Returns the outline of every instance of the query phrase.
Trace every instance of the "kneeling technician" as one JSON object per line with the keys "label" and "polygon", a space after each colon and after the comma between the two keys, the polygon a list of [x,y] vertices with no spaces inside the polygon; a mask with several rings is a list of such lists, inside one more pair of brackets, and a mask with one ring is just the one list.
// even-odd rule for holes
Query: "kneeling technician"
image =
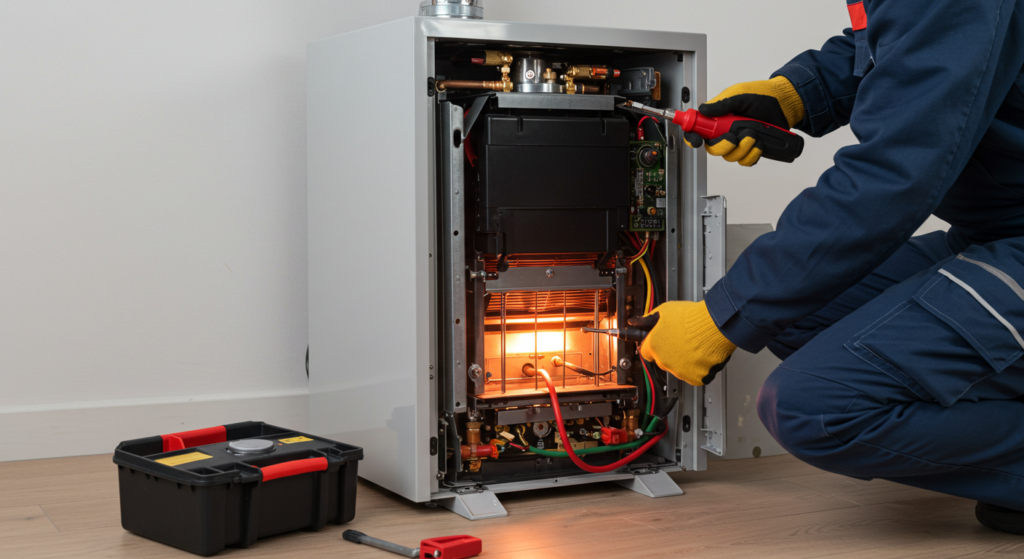
{"label": "kneeling technician", "polygon": [[[699,386],[714,377],[709,373],[738,347],[754,353],[766,347],[784,361],[762,386],[757,412],[773,436],[794,456],[821,469],[863,479],[878,478],[977,500],[977,519],[990,528],[1024,535],[1024,334],[1024,0],[847,0],[853,26],[818,49],[802,53],[766,80],[733,85],[699,109],[706,116],[738,114],[818,137],[849,124],[860,143],[838,150],[832,167],[787,206],[775,231],[756,240],[702,302],[669,302],[656,308],[660,319],[640,349],[645,357],[686,382]],[[708,153],[750,167],[761,157],[756,132],[726,135],[704,142]],[[949,231],[911,237],[931,214],[951,223]],[[686,133],[687,144],[700,148],[701,137]]]}

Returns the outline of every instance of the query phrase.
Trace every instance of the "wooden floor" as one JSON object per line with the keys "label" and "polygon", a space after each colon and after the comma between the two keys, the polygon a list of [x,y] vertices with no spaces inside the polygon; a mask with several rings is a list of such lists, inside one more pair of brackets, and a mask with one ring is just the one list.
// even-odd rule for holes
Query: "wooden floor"
{"label": "wooden floor", "polygon": [[[509,517],[472,523],[447,511],[413,505],[370,484],[360,483],[356,519],[346,527],[330,526],[319,532],[301,532],[260,541],[251,549],[227,549],[221,557],[386,558],[399,556],[343,541],[340,533],[348,527],[413,547],[425,537],[465,533],[483,538],[488,558],[653,557],[828,557],[833,558],[876,557],[928,558],[1024,556],[1024,538],[989,531],[975,522],[972,502],[880,481],[864,482],[822,472],[786,456],[711,463],[709,471],[672,474],[686,492],[685,496],[652,500],[610,483],[502,495]],[[120,526],[115,468],[109,455],[19,462],[0,463],[0,558],[68,557],[153,558],[195,556],[124,532]]]}

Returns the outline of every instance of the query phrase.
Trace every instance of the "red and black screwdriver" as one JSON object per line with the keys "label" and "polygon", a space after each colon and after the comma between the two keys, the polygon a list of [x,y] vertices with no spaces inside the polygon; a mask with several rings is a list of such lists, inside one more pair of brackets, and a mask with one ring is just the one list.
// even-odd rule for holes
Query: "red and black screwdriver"
{"label": "red and black screwdriver", "polygon": [[680,111],[654,108],[632,101],[627,101],[618,107],[648,115],[659,116],[680,126],[684,132],[695,132],[707,141],[731,132],[738,137],[743,130],[751,129],[757,132],[757,138],[764,158],[789,163],[793,162],[802,152],[804,144],[802,137],[785,129],[754,119],[733,115],[727,115],[720,117],[706,117],[695,109]]}

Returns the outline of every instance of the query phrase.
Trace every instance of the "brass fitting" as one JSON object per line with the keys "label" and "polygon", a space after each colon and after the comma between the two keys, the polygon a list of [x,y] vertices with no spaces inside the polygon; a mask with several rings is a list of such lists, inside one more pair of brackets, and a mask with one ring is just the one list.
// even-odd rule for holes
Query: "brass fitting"
{"label": "brass fitting", "polygon": [[610,70],[605,66],[577,65],[572,65],[566,71],[565,77],[568,79],[575,79],[604,80],[610,77],[618,77],[619,70]]}
{"label": "brass fitting", "polygon": [[627,410],[624,415],[622,424],[622,428],[626,430],[628,434],[627,436],[629,443],[637,439],[635,433],[639,426],[639,420],[640,410]]}
{"label": "brass fitting", "polygon": [[[575,80],[605,80],[610,77],[619,77],[619,70],[610,69],[605,66],[579,65],[572,65],[567,68],[565,73],[562,77],[566,84],[566,93],[571,94],[590,92],[585,86],[582,91],[577,91],[575,84]],[[593,92],[597,92],[596,87]]]}
{"label": "brass fitting", "polygon": [[466,422],[467,442],[471,445],[477,445],[481,444],[481,434],[480,430],[482,423],[480,422]]}
{"label": "brass fitting", "polygon": [[512,92],[514,85],[510,78],[510,68],[509,64],[506,64],[501,67],[502,77],[501,84],[502,82],[503,87],[502,91],[507,92]]}
{"label": "brass fitting", "polygon": [[510,65],[513,61],[513,55],[507,52],[490,50],[485,50],[485,57],[483,65],[492,66],[505,66]]}

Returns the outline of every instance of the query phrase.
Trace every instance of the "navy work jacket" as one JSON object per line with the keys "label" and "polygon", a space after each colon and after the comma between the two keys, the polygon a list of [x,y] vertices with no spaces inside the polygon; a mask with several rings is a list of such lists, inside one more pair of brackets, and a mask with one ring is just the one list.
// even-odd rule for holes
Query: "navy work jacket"
{"label": "navy work jacket", "polygon": [[803,52],[773,75],[784,75],[795,86],[805,105],[805,118],[796,128],[816,138],[849,124],[860,143],[839,150],[830,169],[792,201],[782,215],[775,232],[762,236],[742,254],[727,275],[706,294],[708,309],[725,336],[747,351],[758,351],[791,324],[815,312],[870,273],[902,246],[932,213],[951,224],[948,240],[954,252],[1000,239],[1000,269],[1024,284],[1024,15],[1024,0],[863,0],[866,29],[848,29],[818,50]]}

